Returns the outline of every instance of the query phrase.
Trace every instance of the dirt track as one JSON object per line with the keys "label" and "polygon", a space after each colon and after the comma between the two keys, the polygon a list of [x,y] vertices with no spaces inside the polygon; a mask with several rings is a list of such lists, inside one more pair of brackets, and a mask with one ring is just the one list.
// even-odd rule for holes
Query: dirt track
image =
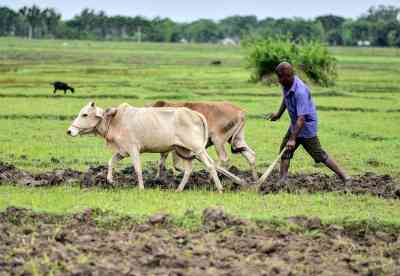
{"label": "dirt track", "polygon": [[[288,184],[284,186],[277,186],[278,175],[276,170],[268,180],[260,186],[260,192],[265,194],[286,191],[291,193],[302,192],[349,192],[357,194],[370,194],[387,198],[400,198],[400,183],[388,175],[378,175],[370,173],[353,177],[353,181],[346,186],[335,177],[322,174],[295,174],[291,176]],[[18,169],[10,164],[0,162],[0,184],[5,183],[11,183],[19,185],[34,186],[53,186],[74,183],[80,183],[81,187],[100,187],[105,188],[126,187],[130,187],[138,184],[132,167],[127,167],[121,171],[115,172],[115,184],[112,186],[106,182],[107,167],[103,166],[91,167],[87,172],[81,172],[70,169],[56,170],[51,172],[38,174],[35,175]],[[150,167],[143,170],[143,174],[146,188],[157,187],[164,189],[176,189],[181,178],[179,174],[175,179],[169,169],[165,179],[161,180],[156,178],[156,168]],[[208,173],[204,170],[193,172],[185,189],[204,188],[214,190],[214,184],[209,180]],[[251,173],[248,171],[242,171],[232,166],[230,171],[251,183]],[[225,190],[236,190],[241,188],[222,176],[220,176],[224,181],[224,186]]]}
{"label": "dirt track", "polygon": [[396,275],[400,270],[400,231],[374,232],[367,226],[348,228],[336,225],[322,225],[318,218],[309,219],[301,217],[288,218],[290,227],[278,227],[270,224],[256,225],[250,222],[229,216],[221,209],[206,209],[203,213],[202,224],[198,230],[192,232],[172,225],[169,216],[159,214],[149,218],[147,222],[139,224],[127,217],[110,221],[111,215],[98,210],[88,209],[81,213],[65,217],[35,213],[29,210],[10,207],[4,212],[0,212],[0,275],[30,275],[34,272],[40,275],[52,273],[58,275],[234,275],[335,275]]}

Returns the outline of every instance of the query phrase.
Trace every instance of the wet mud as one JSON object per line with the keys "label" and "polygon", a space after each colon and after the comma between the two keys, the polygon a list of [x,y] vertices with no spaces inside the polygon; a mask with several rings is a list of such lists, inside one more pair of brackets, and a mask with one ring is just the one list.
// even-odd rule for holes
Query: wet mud
{"label": "wet mud", "polygon": [[[283,184],[279,184],[278,179],[278,172],[274,171],[270,177],[263,183],[259,187],[255,187],[252,181],[250,171],[240,170],[235,167],[231,167],[230,171],[234,174],[247,181],[248,185],[243,187],[234,183],[222,175],[219,175],[223,182],[225,191],[234,191],[242,189],[257,189],[263,194],[282,192],[295,193],[339,192],[359,194],[369,194],[381,197],[400,199],[400,184],[396,179],[389,175],[379,175],[369,172],[359,175],[353,177],[352,181],[345,184],[336,177],[318,173],[310,174],[303,174],[299,173],[290,175],[288,183]],[[137,184],[137,179],[134,171],[132,167],[127,167],[121,170],[114,172],[114,184],[107,183],[107,166],[91,166],[86,172],[82,172],[70,169],[60,169],[49,172],[34,174],[21,170],[11,164],[0,162],[0,184],[11,184],[36,187],[64,185],[79,185],[83,188],[97,187],[102,188],[124,188],[135,187]],[[153,166],[146,166],[143,172],[143,177],[145,181],[145,188],[176,189],[182,177],[182,174],[173,175],[172,170],[168,170],[162,179],[157,178],[157,169]],[[193,172],[185,188],[186,189],[198,189],[215,190],[214,184],[210,178],[208,172],[204,170],[198,170]]]}

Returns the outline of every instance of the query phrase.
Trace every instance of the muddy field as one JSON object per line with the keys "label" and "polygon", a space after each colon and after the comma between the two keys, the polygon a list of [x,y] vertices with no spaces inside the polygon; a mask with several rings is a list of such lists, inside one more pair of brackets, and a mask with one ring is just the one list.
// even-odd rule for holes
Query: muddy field
{"label": "muddy field", "polygon": [[[377,175],[373,173],[366,173],[362,175],[354,176],[352,182],[345,185],[334,176],[330,176],[322,174],[293,174],[286,185],[281,186],[277,185],[278,175],[276,170],[266,182],[262,184],[259,190],[262,194],[275,193],[281,191],[285,191],[290,193],[307,192],[311,193],[320,192],[342,192],[360,194],[370,194],[386,198],[400,198],[400,183],[395,179],[389,175]],[[0,184],[4,184],[9,183],[13,184],[37,187],[46,186],[52,186],[77,183],[84,188],[96,187],[105,188],[131,187],[137,185],[137,180],[134,171],[132,167],[127,167],[114,173],[115,182],[112,186],[106,182],[107,168],[106,166],[91,167],[85,172],[76,171],[71,169],[61,169],[46,173],[34,174],[20,170],[11,164],[0,162]],[[165,178],[159,180],[156,176],[156,167],[147,165],[143,172],[146,188],[156,187],[163,189],[175,189],[180,181],[182,175],[173,176],[171,170],[167,171]],[[196,188],[214,189],[214,184],[210,180],[208,174],[205,170],[193,171],[185,189],[198,189]],[[236,175],[247,181],[249,185],[245,187],[241,187],[231,182],[220,174],[225,190],[234,190],[252,188],[251,171],[242,171],[234,167],[229,170]]]}
{"label": "muddy field", "polygon": [[[366,226],[346,227],[335,225],[322,225],[318,218],[290,217],[287,225],[257,224],[229,216],[221,209],[205,209],[202,216],[202,225],[196,231],[189,231],[176,226],[168,215],[156,214],[143,223],[137,223],[128,217],[120,217],[114,221],[110,221],[110,215],[95,209],[87,209],[81,213],[67,216],[59,216],[36,213],[29,210],[10,207],[0,214],[0,275],[60,274],[65,275],[265,275],[359,275],[399,275],[400,267],[400,238],[399,231],[390,230],[375,232]],[[186,216],[194,215],[187,211]]]}
{"label": "muddy field", "polygon": [[[221,209],[208,208],[203,211],[201,225],[194,230],[180,227],[175,218],[167,214],[156,214],[139,222],[131,217],[109,213],[96,209],[87,209],[80,213],[61,216],[39,213],[26,209],[10,207],[0,213],[0,275],[179,275],[392,275],[400,275],[400,229],[393,227],[374,227],[370,224],[328,225],[322,224],[320,218],[292,217],[286,219],[286,223],[249,221],[230,216]],[[294,174],[285,186],[277,186],[278,175],[275,171],[272,176],[259,188],[259,192],[265,194],[285,191],[290,193],[309,192],[349,192],[359,194],[370,194],[386,198],[400,199],[400,185],[392,176],[369,173],[355,177],[347,186],[333,176],[318,174]],[[86,172],[64,169],[38,174],[34,174],[21,170],[10,164],[0,162],[0,184],[9,184],[36,187],[66,185],[80,185],[82,189],[99,188],[103,189],[132,187],[138,184],[132,166],[115,172],[116,184],[106,184],[107,167],[103,166],[90,167]],[[182,175],[175,178],[169,170],[163,180],[157,179],[155,166],[145,166],[144,175],[146,188],[176,189]],[[214,186],[206,171],[193,172],[186,189],[204,188],[214,190]],[[251,184],[242,188],[222,176],[225,189],[231,191],[252,188]],[[232,167],[230,171],[251,183],[251,173]],[[196,219],[193,211],[187,210],[184,219]]]}

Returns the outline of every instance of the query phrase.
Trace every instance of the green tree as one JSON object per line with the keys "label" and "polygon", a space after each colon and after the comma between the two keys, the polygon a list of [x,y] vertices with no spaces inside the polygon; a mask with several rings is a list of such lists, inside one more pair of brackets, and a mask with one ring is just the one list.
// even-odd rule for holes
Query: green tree
{"label": "green tree", "polygon": [[129,17],[125,16],[120,16],[119,15],[115,16],[109,17],[108,21],[108,25],[109,29],[108,31],[112,38],[126,39],[128,37],[127,32],[127,28],[129,20]]}
{"label": "green tree", "polygon": [[337,29],[340,29],[345,21],[345,18],[341,17],[342,16],[330,15],[322,15],[324,16],[320,16],[316,17],[316,21],[322,22],[321,23],[325,31],[329,31]]}
{"label": "green tree", "polygon": [[134,17],[129,19],[127,23],[127,32],[130,37],[137,41],[147,40],[147,36],[151,31],[152,26],[151,25],[151,21],[141,16],[136,16]]}
{"label": "green tree", "polygon": [[282,18],[274,21],[272,25],[267,29],[268,33],[267,35],[278,36],[290,36],[293,41],[310,40],[323,40],[324,35],[324,31],[321,23],[310,20],[306,20],[301,18],[296,18],[290,19]]}
{"label": "green tree", "polygon": [[353,22],[355,22],[351,19],[348,19],[343,23],[342,30],[343,45],[352,46],[356,44],[355,40],[353,39],[352,26]]}
{"label": "green tree", "polygon": [[179,38],[176,33],[178,29],[177,24],[168,18],[164,18],[156,17],[151,22],[151,31],[148,33],[147,37],[150,41],[163,42],[171,42],[175,40],[180,39]]}
{"label": "green tree", "polygon": [[352,44],[354,45],[359,41],[371,41],[372,39],[371,27],[371,23],[365,20],[361,19],[349,23],[348,27],[351,31],[352,35]]}
{"label": "green tree", "polygon": [[216,42],[223,37],[219,30],[218,26],[214,21],[206,19],[201,19],[188,24],[188,25],[185,30],[187,38],[191,41],[198,42]]}
{"label": "green tree", "polygon": [[36,37],[36,31],[38,27],[42,24],[42,12],[41,10],[38,6],[34,5],[30,7],[25,6],[20,9],[19,12],[23,17],[25,19],[28,26],[28,38],[31,39]]}
{"label": "green tree", "polygon": [[331,45],[343,45],[344,41],[343,36],[343,25],[346,20],[343,17],[334,15],[323,15],[325,16],[320,16],[316,18],[316,21],[321,23],[325,33],[325,40]]}
{"label": "green tree", "polygon": [[397,17],[400,12],[400,8],[394,7],[396,6],[391,6],[379,5],[378,7],[374,6],[369,8],[366,14],[362,16],[362,19],[373,22],[380,21],[388,22],[391,21],[396,21]]}
{"label": "green tree", "polygon": [[395,30],[392,30],[388,32],[387,37],[387,41],[389,46],[394,47],[399,47],[400,45],[400,34],[399,32]]}
{"label": "green tree", "polygon": [[221,20],[220,19],[219,26],[221,31],[224,37],[238,38],[242,38],[247,35],[254,31],[257,27],[258,25],[258,21],[256,16],[242,16],[237,15],[233,16],[227,17]]}
{"label": "green tree", "polygon": [[42,14],[44,23],[46,30],[47,35],[54,37],[56,34],[57,28],[60,22],[61,18],[61,14],[57,13],[54,8],[46,8],[46,9],[42,11]]}
{"label": "green tree", "polygon": [[392,46],[396,45],[395,40],[396,35],[395,34],[399,29],[400,26],[397,17],[400,12],[400,8],[392,6],[387,6],[381,5],[376,7],[371,7],[360,19],[361,21],[365,21],[369,23],[370,37],[374,45],[379,46]]}
{"label": "green tree", "polygon": [[79,37],[83,39],[97,38],[95,36],[90,33],[94,29],[95,25],[95,21],[96,15],[94,10],[86,8],[87,9],[82,10],[80,14],[74,17],[72,21],[70,22],[69,26],[73,27],[78,29]]}
{"label": "green tree", "polygon": [[6,7],[0,7],[0,36],[14,35],[16,28],[16,27],[18,20],[18,14],[14,11],[13,10]]}
{"label": "green tree", "polygon": [[140,16],[131,17],[127,16],[107,16],[104,11],[97,11],[87,8],[83,10],[71,20],[62,21],[59,13],[54,8],[46,8],[42,11],[37,5],[23,7],[17,11],[4,7],[0,7],[0,36],[12,35],[21,36],[26,36],[30,38],[51,37],[74,39],[129,39],[140,41],[175,42],[184,39],[195,42],[217,42],[225,37],[237,38],[246,41],[256,38],[269,37],[275,38],[290,37],[291,42],[299,42],[305,40],[315,40],[327,42],[331,45],[357,45],[358,41],[369,41],[375,46],[399,46],[400,24],[398,18],[400,7],[382,5],[370,8],[357,19],[346,19],[342,17],[330,14],[316,17],[314,21],[301,18],[284,18],[276,19],[268,17],[259,21],[256,16],[250,15],[242,16],[236,15],[227,17],[217,22],[206,19],[202,19],[187,23],[177,23],[168,18],[157,17],[151,20]]}

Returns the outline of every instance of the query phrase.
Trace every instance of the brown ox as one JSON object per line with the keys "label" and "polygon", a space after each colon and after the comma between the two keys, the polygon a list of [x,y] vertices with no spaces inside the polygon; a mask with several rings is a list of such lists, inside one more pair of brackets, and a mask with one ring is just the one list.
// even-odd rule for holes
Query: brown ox
{"label": "brown ox", "polygon": [[[235,154],[240,153],[243,155],[251,167],[253,179],[257,180],[258,176],[255,168],[256,156],[255,152],[247,145],[244,134],[245,118],[245,112],[240,108],[228,102],[217,102],[213,103],[199,102],[175,102],[157,101],[150,106],[155,107],[185,107],[198,112],[202,114],[206,119],[208,126],[209,140],[207,146],[214,145],[220,162],[222,166],[226,166],[228,161],[228,156],[225,149],[225,144],[228,143],[231,145],[231,152]],[[162,154],[160,161],[160,173],[165,169],[164,164],[168,154]]]}

